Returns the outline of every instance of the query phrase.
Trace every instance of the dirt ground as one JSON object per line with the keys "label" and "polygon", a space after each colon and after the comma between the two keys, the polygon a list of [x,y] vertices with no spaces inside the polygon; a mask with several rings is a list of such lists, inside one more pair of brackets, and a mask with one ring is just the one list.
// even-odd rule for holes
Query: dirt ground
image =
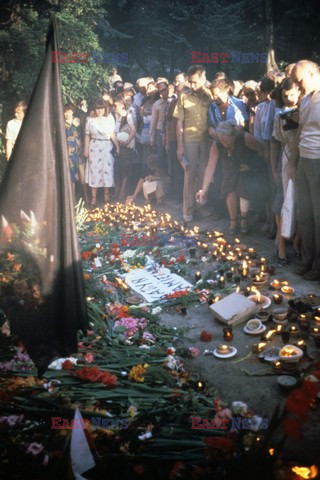
{"label": "dirt ground", "polygon": [[[223,400],[230,401],[240,400],[244,402],[260,416],[270,418],[272,411],[280,399],[285,400],[288,393],[283,391],[277,383],[278,374],[273,372],[269,363],[259,359],[256,353],[251,353],[251,345],[259,341],[259,337],[246,335],[243,330],[244,323],[233,327],[234,338],[231,344],[237,348],[238,352],[235,357],[228,359],[218,359],[211,355],[202,355],[205,349],[213,350],[223,339],[222,332],[223,324],[217,320],[213,318],[208,305],[204,304],[187,309],[187,316],[176,314],[164,314],[161,319],[165,324],[180,327],[189,327],[188,340],[184,340],[184,345],[197,347],[201,353],[198,357],[186,361],[188,369],[220,393]],[[311,293],[320,295],[320,282],[308,282],[293,273],[297,265],[292,246],[288,244],[289,265],[284,267],[278,264],[275,244],[274,240],[267,239],[267,234],[260,231],[261,224],[251,220],[250,233],[246,235],[236,234],[241,242],[256,249],[258,255],[266,258],[269,264],[275,265],[276,270],[271,279],[287,280],[295,290],[294,296]],[[307,462],[314,462],[320,460],[320,410],[319,405],[317,409],[312,412],[304,430],[300,441],[287,440],[285,450],[287,456]],[[227,231],[229,223],[227,217],[218,221],[214,221],[209,217],[195,219],[192,225],[198,225],[201,231],[216,229],[220,231]],[[170,213],[174,220],[182,221],[182,205],[174,205],[168,201],[159,210]],[[200,341],[200,333],[203,329],[213,333],[213,341],[205,343]],[[307,351],[311,352],[316,350],[313,338],[309,337],[307,341]],[[276,335],[269,345],[283,345],[281,336]],[[267,284],[263,292],[271,298],[272,292]],[[271,320],[266,323],[268,329],[275,325]],[[285,306],[288,297],[281,306]],[[271,304],[270,311],[275,307]],[[247,375],[256,373],[260,375]]]}

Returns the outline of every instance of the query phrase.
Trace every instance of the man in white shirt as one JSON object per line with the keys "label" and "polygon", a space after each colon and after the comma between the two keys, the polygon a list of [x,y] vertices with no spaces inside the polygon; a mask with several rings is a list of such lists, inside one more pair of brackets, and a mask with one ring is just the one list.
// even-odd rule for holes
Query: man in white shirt
{"label": "man in white shirt", "polygon": [[8,162],[9,160],[15,143],[21,127],[25,114],[26,108],[26,104],[22,101],[16,105],[14,113],[15,113],[15,118],[11,120],[7,123],[6,134],[6,156]]}
{"label": "man in white shirt", "polygon": [[[318,64],[305,60],[300,60],[292,70],[292,79],[299,87],[301,93],[305,95],[301,102],[299,124],[299,159],[296,177],[298,219],[302,240],[302,266],[296,273],[302,275],[305,280],[314,281],[320,280],[320,211],[319,207],[320,191],[320,70]],[[296,161],[297,155],[295,156],[292,161]]]}

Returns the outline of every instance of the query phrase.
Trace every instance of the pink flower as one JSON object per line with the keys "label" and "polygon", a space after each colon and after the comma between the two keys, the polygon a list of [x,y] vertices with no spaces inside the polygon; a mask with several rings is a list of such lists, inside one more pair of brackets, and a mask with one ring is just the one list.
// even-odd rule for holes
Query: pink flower
{"label": "pink flower", "polygon": [[192,357],[195,358],[198,356],[199,356],[200,352],[199,349],[198,349],[195,347],[189,347],[189,352],[190,352]]}
{"label": "pink flower", "polygon": [[89,363],[90,363],[94,362],[94,358],[92,354],[88,353],[85,355],[84,356],[85,360]]}

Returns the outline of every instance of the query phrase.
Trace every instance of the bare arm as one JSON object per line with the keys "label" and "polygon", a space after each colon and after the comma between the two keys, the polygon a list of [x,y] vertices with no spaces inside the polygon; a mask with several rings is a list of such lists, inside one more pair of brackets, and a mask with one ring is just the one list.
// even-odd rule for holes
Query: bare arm
{"label": "bare arm", "polygon": [[84,157],[88,157],[89,153],[89,149],[90,135],[86,134],[85,133],[84,142],[84,153],[83,151]]}
{"label": "bare arm", "polygon": [[10,140],[6,140],[6,156],[8,162],[9,160],[12,152],[13,146],[13,142]]}
{"label": "bare arm", "polygon": [[114,131],[111,135],[111,139],[116,148],[117,153],[119,153],[119,145],[116,133]]}
{"label": "bare arm", "polygon": [[134,202],[136,198],[140,192],[143,187],[144,179],[140,178],[138,182],[135,190],[133,195],[128,197],[127,196],[126,204]]}
{"label": "bare arm", "polygon": [[208,129],[209,136],[213,138],[214,139],[218,138],[217,137],[216,130],[212,127],[210,126]]}
{"label": "bare arm", "polygon": [[245,139],[245,144],[247,147],[260,153],[264,153],[264,148],[265,150],[264,144],[262,143],[258,140],[252,135],[246,132],[245,134],[244,141]]}
{"label": "bare arm", "polygon": [[197,198],[200,202],[201,203],[203,202],[206,196],[215,171],[219,154],[219,152],[217,146],[215,142],[213,142],[210,150],[208,163],[204,173],[203,182],[201,191],[197,193]]}
{"label": "bare arm", "polygon": [[136,126],[133,124],[129,124],[130,132],[129,137],[125,143],[126,143],[127,146],[135,136],[136,132]]}

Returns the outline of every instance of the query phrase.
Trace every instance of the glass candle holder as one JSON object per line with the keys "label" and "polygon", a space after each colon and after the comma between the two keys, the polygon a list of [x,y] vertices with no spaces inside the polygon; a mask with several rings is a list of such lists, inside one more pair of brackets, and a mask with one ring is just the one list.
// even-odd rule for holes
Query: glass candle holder
{"label": "glass candle holder", "polygon": [[197,271],[199,272],[196,272],[195,276],[195,280],[198,281],[201,279],[201,272]]}
{"label": "glass candle holder", "polygon": [[241,279],[240,275],[234,275],[234,281],[236,285],[239,285],[241,280]]}
{"label": "glass candle holder", "polygon": [[272,298],[274,303],[277,304],[281,304],[283,299],[283,295],[276,293],[277,294],[273,294]]}
{"label": "glass candle holder", "polygon": [[280,372],[282,369],[282,362],[279,360],[273,360],[271,363],[271,364],[273,371],[278,372]]}
{"label": "glass candle holder", "polygon": [[233,334],[232,327],[227,327],[223,328],[223,339],[227,341],[229,341],[233,340]]}
{"label": "glass candle holder", "polygon": [[292,325],[289,330],[290,336],[293,336],[291,337],[295,338],[299,337],[300,333],[298,328],[294,325]]}
{"label": "glass candle holder", "polygon": [[226,279],[229,281],[231,281],[233,276],[233,272],[231,271],[227,271],[226,274]]}

